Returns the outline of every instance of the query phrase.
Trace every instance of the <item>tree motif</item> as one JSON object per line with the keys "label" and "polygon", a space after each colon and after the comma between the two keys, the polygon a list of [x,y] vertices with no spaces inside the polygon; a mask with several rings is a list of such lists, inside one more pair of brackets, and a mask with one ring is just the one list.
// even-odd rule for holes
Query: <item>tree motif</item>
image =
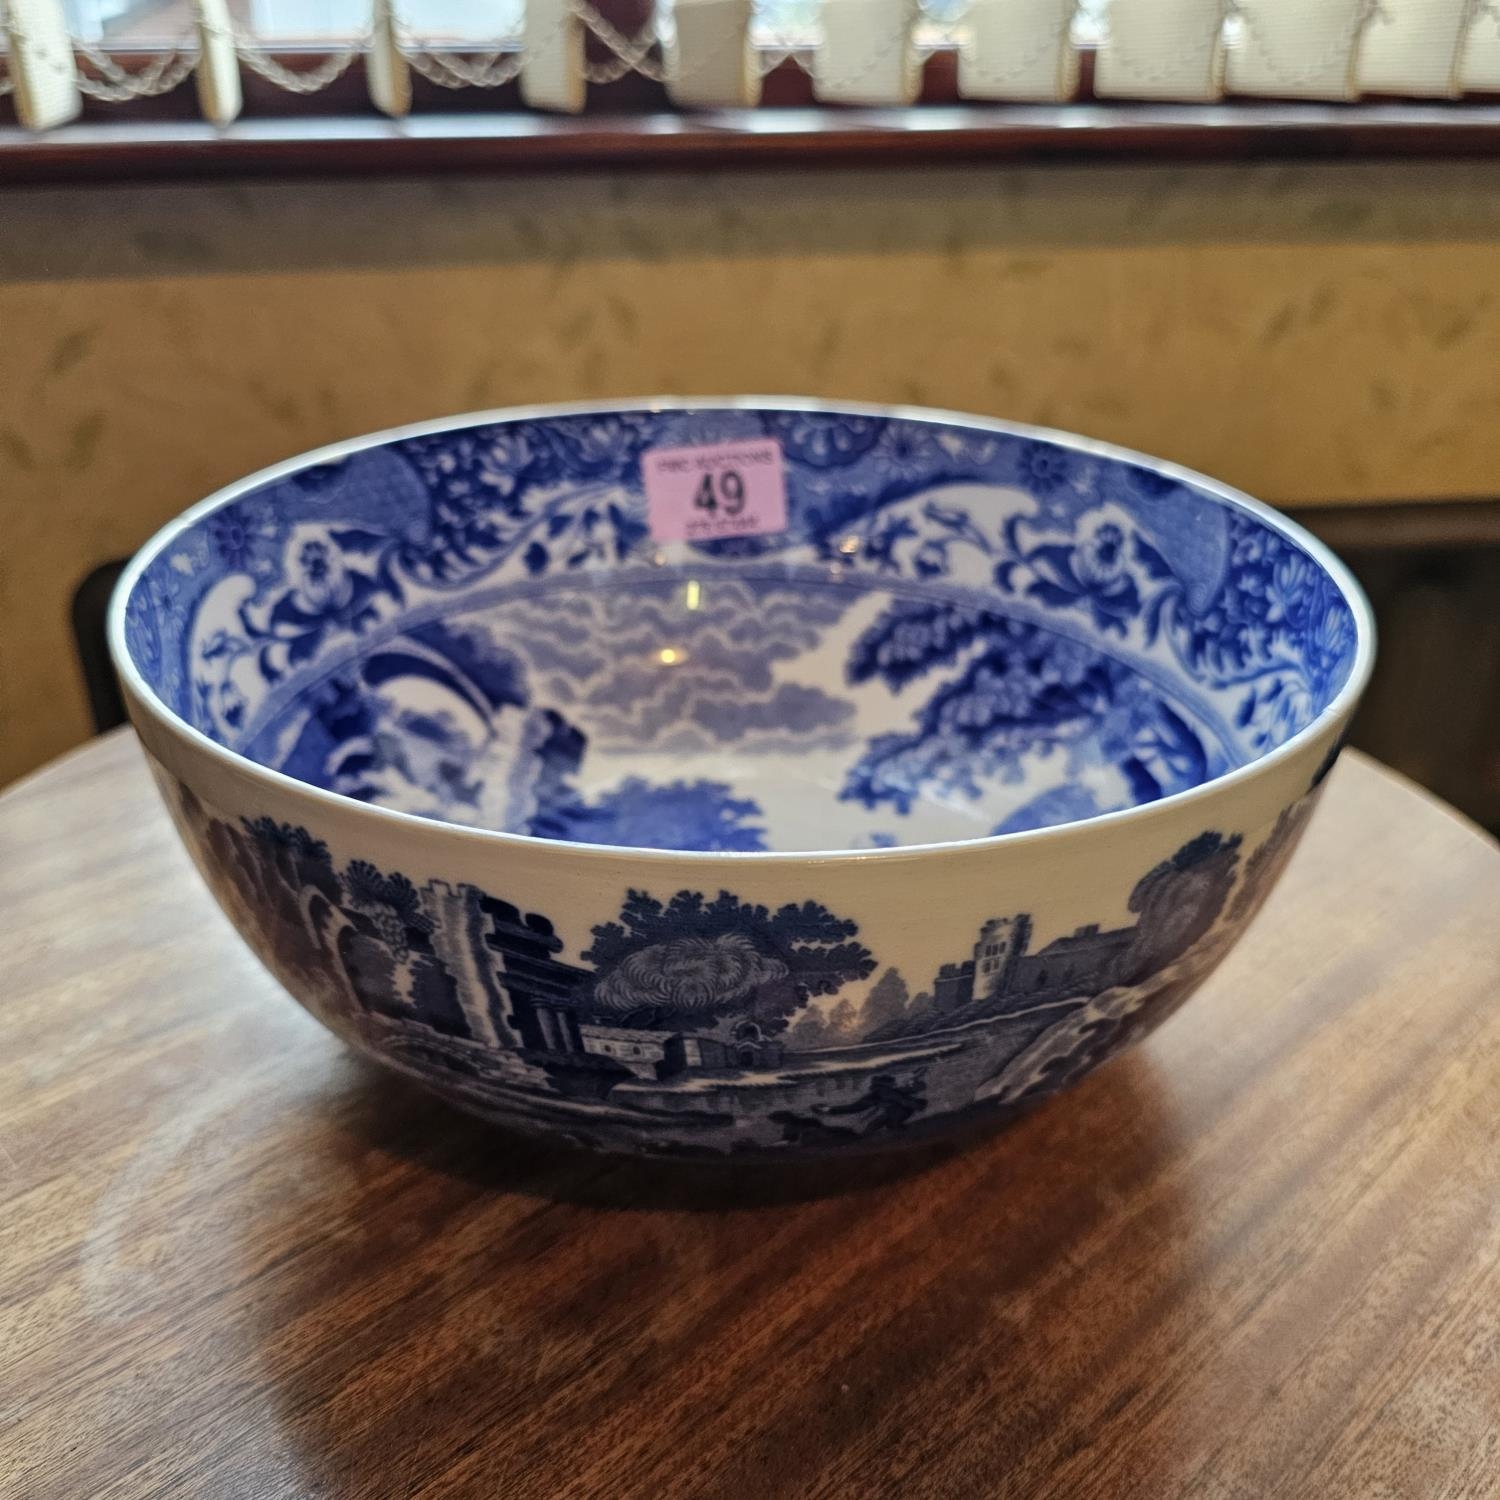
{"label": "tree motif", "polygon": [[895,1024],[906,1019],[909,1001],[909,991],[906,982],[896,969],[889,967],[872,988],[866,999],[861,1015],[861,1033],[868,1037],[884,1026]]}
{"label": "tree motif", "polygon": [[794,1048],[800,1050],[813,1050],[828,1044],[830,1039],[827,1023],[821,1012],[813,1008],[807,1008],[799,1015],[787,1034],[787,1039]]}
{"label": "tree motif", "polygon": [[400,872],[386,875],[365,860],[355,860],[346,868],[345,881],[350,907],[366,914],[398,963],[404,961],[415,938],[418,943],[434,930],[434,922],[423,910],[420,894],[410,880]]}
{"label": "tree motif", "polygon": [[851,771],[840,796],[872,808],[888,802],[905,815],[920,796],[936,791],[978,798],[986,778],[1019,774],[1021,756],[1064,748],[1078,754],[1100,756],[1118,768],[1137,804],[1199,782],[1207,775],[1208,757],[1197,731],[1129,667],[1089,647],[1026,622],[973,608],[924,602],[893,605],[855,644],[847,673],[854,684],[879,677],[895,690],[974,651],[960,675],[939,684],[915,715],[915,730],[875,736]]}
{"label": "tree motif", "polygon": [[1176,960],[1209,931],[1221,913],[1234,883],[1242,837],[1205,831],[1141,878],[1129,898],[1128,908],[1140,916],[1126,965],[1126,983],[1137,983]]}
{"label": "tree motif", "polygon": [[592,945],[581,957],[599,968],[595,1002],[609,1009],[638,1015],[638,1023],[711,1025],[727,1011],[743,1011],[771,1032],[783,1030],[789,1016],[814,995],[833,995],[849,980],[866,978],[874,968],[874,957],[856,939],[858,927],[813,901],[783,906],[774,912],[723,891],[711,902],[700,892],[681,890],[666,904],[633,889],[616,921],[594,927]]}
{"label": "tree motif", "polygon": [[1275,825],[1262,843],[1247,860],[1240,884],[1230,908],[1231,919],[1244,924],[1259,911],[1295,850],[1317,801],[1318,789],[1316,784],[1313,790],[1280,814]]}
{"label": "tree motif", "polygon": [[858,1013],[848,998],[844,997],[839,1000],[828,1017],[828,1030],[831,1040],[837,1043],[844,1043],[854,1040]]}

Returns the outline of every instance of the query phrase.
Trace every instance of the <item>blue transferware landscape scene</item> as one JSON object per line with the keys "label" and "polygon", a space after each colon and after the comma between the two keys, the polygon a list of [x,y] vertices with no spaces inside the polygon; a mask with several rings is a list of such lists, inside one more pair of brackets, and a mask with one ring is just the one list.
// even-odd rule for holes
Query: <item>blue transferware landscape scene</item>
{"label": "blue transferware landscape scene", "polygon": [[906,975],[881,963],[876,936],[812,898],[770,910],[723,890],[627,891],[616,916],[576,935],[545,914],[471,885],[413,881],[359,859],[343,863],[308,830],[265,819],[217,819],[182,784],[166,788],[177,820],[226,910],[291,991],[334,1031],[482,1115],[594,1148],[715,1156],[890,1146],[980,1112],[1005,1114],[1057,1091],[1173,1012],[1235,939],[1279,874],[1317,797],[1317,783],[1246,860],[1240,836],[1205,832],[1141,875],[1128,896],[1129,921],[1105,929],[1093,924],[1039,943],[1033,913],[999,913],[975,930],[970,945],[930,974]]}
{"label": "blue transferware landscape scene", "polygon": [[[126,608],[127,648],[151,685],[176,713],[219,742],[301,781],[404,812],[534,837],[605,845],[733,852],[887,848],[1025,831],[1147,803],[1193,787],[1282,744],[1330,703],[1353,664],[1355,622],[1332,579],[1294,542],[1258,516],[1149,466],[1020,433],[876,414],[707,408],[546,416],[395,439],[254,487],[181,531],[141,576]],[[784,453],[791,524],[778,535],[657,545],[648,532],[639,460],[651,447],[774,437]]]}

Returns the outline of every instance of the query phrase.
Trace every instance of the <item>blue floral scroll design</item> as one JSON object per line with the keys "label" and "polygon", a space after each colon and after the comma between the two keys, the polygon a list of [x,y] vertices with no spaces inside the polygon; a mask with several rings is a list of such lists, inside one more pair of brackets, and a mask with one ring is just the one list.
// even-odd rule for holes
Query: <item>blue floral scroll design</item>
{"label": "blue floral scroll design", "polygon": [[[510,555],[525,541],[524,564],[529,575],[544,573],[559,563],[572,570],[594,560],[624,559],[647,534],[646,523],[608,494],[636,481],[641,455],[660,435],[661,417],[624,413],[558,421],[498,426],[407,440],[397,447],[418,473],[431,496],[431,524],[426,534],[402,546],[400,559],[412,576],[437,585],[462,580]],[[564,483],[570,487],[564,502],[555,492]]]}
{"label": "blue floral scroll design", "polygon": [[[529,577],[625,559],[647,537],[645,522],[618,497],[655,430],[655,419],[625,414],[586,421],[508,425],[413,439],[394,445],[401,462],[413,468],[428,498],[426,513],[401,530],[347,516],[325,519],[288,497],[282,506],[276,493],[251,495],[218,511],[204,524],[210,572],[200,590],[237,575],[250,581],[250,596],[237,607],[235,624],[207,633],[193,662],[192,714],[202,728],[237,732],[251,711],[238,665],[250,657],[257,682],[266,690],[317,658],[331,642],[358,637],[395,617],[412,591],[459,588],[517,556]],[[342,464],[334,463],[281,482],[304,500],[334,489]],[[275,523],[271,518],[285,511],[304,519]]]}
{"label": "blue floral scroll design", "polygon": [[[949,484],[986,484],[1016,488],[1031,496],[1038,514],[1050,524],[1070,528],[1092,503],[1101,461],[1089,454],[1031,438],[903,420],[880,420],[873,429],[860,427],[858,441],[837,442],[840,429],[853,419],[834,419],[822,414],[782,413],[772,424],[788,455],[797,518],[791,540],[805,542],[829,560],[894,573],[912,571],[911,552],[935,541],[938,550],[928,549],[918,576],[932,576],[947,571],[944,547],[961,538],[944,530],[944,518],[963,514],[940,505],[924,507],[920,519],[890,512],[903,502]],[[965,538],[989,551],[993,543],[974,527]],[[816,465],[798,464],[795,457],[808,450],[820,458]]]}
{"label": "blue floral scroll design", "polygon": [[1112,632],[1124,638],[1130,623],[1142,614],[1142,594],[1127,563],[1127,538],[1121,525],[1106,521],[1075,540],[1062,542],[1045,541],[1026,550],[1017,539],[1018,527],[1013,521],[1006,529],[1014,556],[997,564],[994,577],[1002,589],[1012,589],[1018,568],[1025,568],[1031,573],[1023,593],[1052,608],[1078,608],[1087,610],[1095,626],[1106,636]]}
{"label": "blue floral scroll design", "polygon": [[1336,695],[1352,666],[1357,639],[1352,611],[1327,573],[1294,543],[1249,516],[1234,513],[1230,520],[1230,556],[1224,584],[1204,611],[1189,608],[1182,585],[1158,553],[1139,537],[1134,541],[1135,556],[1155,586],[1141,611],[1148,646],[1163,637],[1189,675],[1218,689],[1244,687],[1235,718],[1255,749],[1271,749],[1308,724]]}
{"label": "blue floral scroll design", "polygon": [[[1298,545],[1255,516],[1202,497],[1171,475],[1027,436],[959,430],[904,420],[839,419],[816,413],[781,413],[768,420],[787,448],[798,502],[798,532],[819,554],[848,569],[940,582],[954,575],[962,550],[981,555],[1000,589],[1053,613],[1082,616],[1095,631],[1147,650],[1163,641],[1195,682],[1214,691],[1245,688],[1238,710],[1255,749],[1279,744],[1328,704],[1350,667],[1355,641],[1353,616],[1332,580]],[[1226,557],[1189,579],[1172,559],[1195,538],[1188,506],[1211,506],[1228,532]],[[933,491],[962,482],[1015,487],[1031,500],[999,525]],[[1163,532],[1178,536],[1176,551],[1164,552],[1152,538]]]}
{"label": "blue floral scroll design", "polygon": [[[1305,726],[1332,700],[1351,668],[1356,642],[1353,614],[1330,576],[1296,544],[1250,515],[1228,513],[1228,554],[1220,581],[1202,607],[1193,607],[1187,583],[1145,535],[1108,516],[1083,516],[1063,536],[1031,515],[1013,514],[992,539],[965,508],[930,500],[922,506],[922,538],[891,566],[920,579],[943,579],[954,568],[954,549],[971,548],[987,557],[1000,590],[1062,615],[1082,615],[1104,640],[1112,637],[1148,650],[1164,642],[1190,681],[1216,692],[1243,689],[1235,710],[1236,724],[1256,751],[1274,747]],[[880,537],[898,543],[919,532],[904,516],[884,517]]]}
{"label": "blue floral scroll design", "polygon": [[400,604],[405,597],[394,570],[392,552],[378,533],[348,526],[292,542],[286,562],[287,585],[259,611],[243,605],[238,613],[247,643],[257,651],[261,673],[267,683],[277,682],[287,669],[311,660],[333,632],[359,635],[382,619],[381,598]]}
{"label": "blue floral scroll design", "polygon": [[[640,488],[640,456],[651,447],[759,429],[778,438],[786,455],[792,521],[787,533],[704,545],[697,550],[716,558],[807,550],[823,562],[885,578],[940,583],[954,576],[965,551],[1011,596],[1145,651],[1162,642],[1201,686],[1234,689],[1248,743],[1278,744],[1329,701],[1353,657],[1354,620],[1331,581],[1300,549],[1254,517],[1223,507],[1231,533],[1227,563],[1216,553],[1194,571],[1160,535],[1187,528],[1179,481],[1133,464],[1025,435],[864,414],[709,410],[605,413],[512,422],[414,437],[302,471],[221,508],[154,562],[148,574],[170,606],[154,651],[136,616],[130,639],[141,640],[157,681],[202,728],[233,741],[268,689],[330,648],[393,620],[416,592],[453,592],[505,565],[536,579],[643,556],[649,541]],[[1005,523],[939,492],[966,483],[1014,489],[1029,498]],[[197,612],[211,589],[232,578],[246,581],[233,618],[191,645]],[[1219,507],[1185,491],[1184,503]]]}

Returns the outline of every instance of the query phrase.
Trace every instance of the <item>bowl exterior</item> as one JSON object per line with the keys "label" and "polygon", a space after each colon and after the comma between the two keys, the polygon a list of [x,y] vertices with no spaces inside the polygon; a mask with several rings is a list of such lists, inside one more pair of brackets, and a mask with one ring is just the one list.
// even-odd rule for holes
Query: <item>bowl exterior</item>
{"label": "bowl exterior", "polygon": [[669,854],[506,839],[391,814],[261,775],[126,693],[172,820],[210,888],[245,940],[292,996],[341,1038],[467,1108],[520,1130],[605,1150],[724,1158],[882,1148],[1023,1107],[1070,1084],[1169,1015],[1217,965],[1267,896],[1312,813],[1353,704],[1248,771],[1132,813],[972,844],[830,856]]}

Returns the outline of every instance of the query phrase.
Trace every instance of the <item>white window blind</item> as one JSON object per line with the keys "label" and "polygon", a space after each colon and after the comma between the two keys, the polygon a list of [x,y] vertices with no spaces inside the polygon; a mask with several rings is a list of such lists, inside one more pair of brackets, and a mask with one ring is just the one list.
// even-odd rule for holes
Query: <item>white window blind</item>
{"label": "white window blind", "polygon": [[584,69],[586,58],[585,34],[581,17],[572,0],[527,0],[523,36],[523,58],[520,77],[523,100],[533,108],[575,113],[583,108],[587,96]]}
{"label": "white window blind", "polygon": [[217,125],[226,125],[237,117],[242,106],[242,85],[234,44],[234,33],[227,0],[195,0],[193,13],[198,52],[194,73],[199,108],[205,119]]}
{"label": "white window blind", "polygon": [[1484,0],[1473,9],[1466,34],[1461,42],[1458,87],[1461,92],[1500,92],[1500,0]]}
{"label": "white window blind", "polygon": [[959,86],[962,96],[977,100],[1064,101],[1073,97],[1079,84],[1080,58],[1072,34],[1076,7],[1073,0],[973,0],[966,14],[967,32],[960,55]]}
{"label": "white window blind", "polygon": [[918,96],[921,78],[914,32],[919,13],[917,0],[822,0],[820,15],[822,34],[815,53],[813,78],[816,97],[823,102],[874,105],[911,104]]}
{"label": "white window blind", "polygon": [[[930,54],[951,51],[961,100],[1065,102],[1078,96],[1084,54],[1093,52],[1092,91],[1100,99],[1211,101],[1225,96],[1343,100],[1366,95],[1438,98],[1500,89],[1500,0],[661,0],[643,21],[623,26],[609,0],[0,0],[5,48],[0,80],[22,123],[40,131],[76,119],[86,98],[109,104],[166,92],[193,79],[202,116],[222,126],[240,115],[247,71],[291,93],[317,93],[359,60],[373,107],[396,118],[412,109],[412,73],[447,89],[492,89],[516,81],[526,107],[567,114],[587,108],[590,91],[633,72],[658,81],[681,109],[741,108],[761,101],[763,76],[782,65],[810,73],[812,95],[824,104],[892,107],[917,101]],[[289,66],[288,47],[316,54]]]}
{"label": "white window blind", "polygon": [[1217,99],[1221,94],[1226,0],[1114,0],[1107,14],[1107,30],[1097,61],[1095,89],[1103,97],[1203,101]]}
{"label": "white window blind", "polygon": [[1471,20],[1471,5],[1451,5],[1445,0],[1379,0],[1364,30],[1359,50],[1357,77],[1360,92],[1428,97],[1446,97],[1458,94],[1462,45]]}
{"label": "white window blind", "polygon": [[668,52],[667,83],[671,99],[680,107],[750,106],[759,102],[762,88],[758,54],[752,35],[754,8],[750,0],[677,0],[673,10],[673,36]]}
{"label": "white window blind", "polygon": [[71,121],[80,112],[82,101],[74,64],[73,43],[59,0],[7,0],[5,15],[8,50],[8,82],[14,93],[19,121],[37,130]]}
{"label": "white window blind", "polygon": [[1285,98],[1348,99],[1356,94],[1358,58],[1363,31],[1380,0],[1241,0],[1236,7],[1237,32],[1227,54],[1227,85],[1232,92]]}

